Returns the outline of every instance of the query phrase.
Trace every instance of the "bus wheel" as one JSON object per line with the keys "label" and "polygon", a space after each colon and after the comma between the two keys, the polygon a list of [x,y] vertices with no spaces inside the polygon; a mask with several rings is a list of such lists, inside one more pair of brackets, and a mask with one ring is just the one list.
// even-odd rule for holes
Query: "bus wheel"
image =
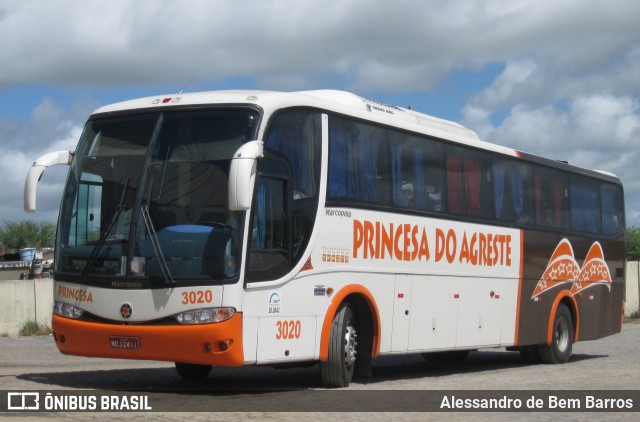
{"label": "bus wheel", "polygon": [[175,365],[177,371],[180,377],[186,380],[194,381],[199,380],[203,380],[207,378],[213,366],[209,365],[193,364],[176,362]]}
{"label": "bus wheel", "polygon": [[347,387],[353,377],[356,360],[357,350],[357,339],[355,315],[350,305],[345,302],[339,309],[332,323],[329,342],[328,358],[325,362],[321,362],[320,366],[323,383],[327,388]]}
{"label": "bus wheel", "polygon": [[541,362],[540,355],[538,350],[538,346],[534,345],[527,346],[521,346],[519,350],[520,356],[523,361],[528,364],[538,364]]}
{"label": "bus wheel", "polygon": [[560,304],[557,309],[553,325],[552,341],[550,345],[544,344],[538,346],[539,355],[542,362],[552,364],[564,363],[567,362],[572,353],[573,333],[572,317],[570,312],[566,305]]}

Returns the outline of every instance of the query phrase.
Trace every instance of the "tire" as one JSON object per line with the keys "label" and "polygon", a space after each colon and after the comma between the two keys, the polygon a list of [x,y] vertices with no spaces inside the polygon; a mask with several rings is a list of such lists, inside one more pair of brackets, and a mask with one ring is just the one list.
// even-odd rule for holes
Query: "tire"
{"label": "tire", "polygon": [[176,362],[175,365],[177,371],[180,377],[185,380],[194,381],[199,381],[203,380],[207,378],[213,366],[210,365],[192,364]]}
{"label": "tire", "polygon": [[524,346],[520,347],[519,351],[521,358],[525,363],[530,364],[539,364],[541,361],[540,356],[537,345],[531,345],[529,346]]}
{"label": "tire", "polygon": [[571,355],[574,333],[571,313],[565,304],[560,304],[557,309],[554,320],[552,337],[550,345],[544,344],[538,346],[538,350],[541,361],[548,364],[557,364],[566,363]]}
{"label": "tire", "polygon": [[353,377],[356,362],[357,348],[357,339],[355,315],[350,305],[346,303],[340,307],[333,320],[330,333],[329,344],[328,357],[326,361],[320,363],[321,375],[323,383],[327,388],[334,388],[347,387],[351,381]]}

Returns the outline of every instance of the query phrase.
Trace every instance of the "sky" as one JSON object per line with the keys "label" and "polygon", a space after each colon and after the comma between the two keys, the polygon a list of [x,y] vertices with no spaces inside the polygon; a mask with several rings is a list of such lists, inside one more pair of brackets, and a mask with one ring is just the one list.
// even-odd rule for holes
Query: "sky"
{"label": "sky", "polygon": [[628,227],[640,225],[640,1],[559,0],[396,0],[392,2],[369,0],[240,0],[107,0],[0,0],[0,221],[30,220],[56,222],[67,167],[57,166],[46,169],[38,188],[37,213],[25,214],[21,200],[26,173],[35,159],[48,151],[74,150],[85,120],[99,106],[143,96],[221,89],[262,89],[283,91],[334,89],[350,91],[364,97],[462,123],[487,141],[589,168],[616,173],[624,183]]}

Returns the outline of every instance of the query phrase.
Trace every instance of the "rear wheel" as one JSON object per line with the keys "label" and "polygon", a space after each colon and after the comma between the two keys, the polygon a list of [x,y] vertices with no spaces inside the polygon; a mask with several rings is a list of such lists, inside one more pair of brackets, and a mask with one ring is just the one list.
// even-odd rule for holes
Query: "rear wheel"
{"label": "rear wheel", "polygon": [[560,304],[557,309],[556,314],[554,319],[552,337],[550,345],[544,344],[538,346],[538,350],[541,361],[545,363],[554,364],[563,363],[567,362],[572,352],[573,337],[574,335],[571,313],[565,304]]}
{"label": "rear wheel", "polygon": [[193,364],[176,362],[175,365],[177,371],[180,377],[186,380],[194,381],[197,380],[203,380],[207,378],[213,366],[209,365]]}
{"label": "rear wheel", "polygon": [[357,344],[356,321],[354,312],[349,304],[345,303],[339,309],[332,323],[329,341],[328,359],[320,364],[321,374],[324,385],[329,388],[343,387],[347,387],[351,381],[354,373],[357,351]]}
{"label": "rear wheel", "polygon": [[519,350],[521,358],[525,363],[532,364],[538,364],[541,362],[539,353],[537,345],[531,345],[527,346],[522,346]]}

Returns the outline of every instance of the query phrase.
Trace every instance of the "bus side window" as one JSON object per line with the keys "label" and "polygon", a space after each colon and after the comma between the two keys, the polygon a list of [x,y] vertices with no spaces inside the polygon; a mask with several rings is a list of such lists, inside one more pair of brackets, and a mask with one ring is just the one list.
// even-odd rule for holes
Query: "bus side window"
{"label": "bus side window", "polygon": [[571,215],[572,229],[588,233],[598,233],[600,230],[600,208],[598,198],[598,192],[597,185],[595,186],[587,180],[582,178],[574,177],[571,181],[570,189],[571,199]]}
{"label": "bus side window", "polygon": [[448,147],[445,160],[447,191],[447,201],[448,211],[453,214],[462,215],[479,218],[491,218],[493,206],[491,199],[491,175],[489,169],[490,162],[485,155],[476,151],[467,151],[457,147]]}
{"label": "bus side window", "polygon": [[565,179],[559,174],[550,170],[544,169],[536,169],[533,179],[534,189],[534,220],[535,224],[548,227],[561,228],[566,228],[566,222],[568,217],[568,213],[566,209],[566,193],[567,189]]}
{"label": "bus side window", "polygon": [[344,120],[337,117],[332,117],[330,122],[329,145],[329,169],[328,192],[330,197],[336,199],[349,199],[359,202],[385,204],[389,202],[391,178],[386,149],[388,136],[386,130],[378,127]]}
{"label": "bus side window", "polygon": [[605,235],[610,235],[618,233],[620,231],[622,223],[622,193],[619,187],[612,185],[603,185],[600,190],[601,205],[602,213],[602,230]]}
{"label": "bus side window", "polygon": [[443,211],[442,199],[443,175],[441,162],[442,158],[442,146],[428,139],[397,132],[390,132],[392,173],[393,199],[394,205],[427,211]]}
{"label": "bus side window", "polygon": [[277,278],[285,274],[289,269],[289,242],[286,205],[287,185],[286,180],[262,176],[257,179],[257,184],[251,231],[250,247],[248,255],[248,270],[247,277],[248,281],[257,281]]}
{"label": "bus side window", "polygon": [[302,257],[304,251],[308,244],[314,224],[317,211],[321,153],[321,128],[320,115],[314,112],[293,109],[284,111],[275,116],[270,124],[266,138],[265,149],[286,162],[290,173],[290,181],[292,188],[291,206],[293,259],[292,266]]}
{"label": "bus side window", "polygon": [[531,221],[529,213],[531,196],[535,195],[534,182],[531,181],[530,172],[530,167],[520,162],[514,161],[501,160],[493,163],[492,170],[492,174],[494,193],[495,215],[497,219],[519,223],[526,223]]}

